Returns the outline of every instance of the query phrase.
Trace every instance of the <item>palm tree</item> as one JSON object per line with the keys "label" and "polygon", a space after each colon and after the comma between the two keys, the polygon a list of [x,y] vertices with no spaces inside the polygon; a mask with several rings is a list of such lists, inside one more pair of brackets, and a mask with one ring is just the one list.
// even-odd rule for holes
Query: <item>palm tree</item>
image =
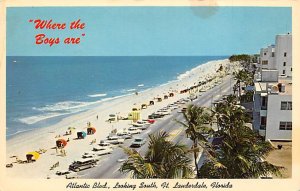
{"label": "palm tree", "polygon": [[263,160],[273,148],[269,143],[264,141],[260,136],[244,124],[249,121],[249,119],[244,110],[240,107],[236,105],[236,99],[233,97],[228,97],[222,102],[216,105],[213,111],[213,113],[221,130],[215,132],[214,136],[223,141],[220,144],[215,146],[212,153],[216,161],[207,160],[199,170],[202,178],[255,178],[266,175],[269,173],[280,175],[280,169],[283,167],[276,166]]}
{"label": "palm tree", "polygon": [[188,151],[185,145],[179,144],[175,144],[167,140],[169,135],[165,132],[161,132],[149,135],[149,142],[148,149],[144,157],[134,149],[124,148],[124,152],[128,155],[128,158],[119,169],[122,172],[127,173],[131,172],[133,178],[190,178],[193,173],[192,169],[190,165],[190,160],[187,155]]}
{"label": "palm tree", "polygon": [[200,177],[198,163],[197,158],[200,151],[200,149],[202,149],[206,152],[208,152],[209,148],[208,142],[206,137],[203,135],[208,134],[212,134],[213,132],[212,128],[207,125],[211,122],[211,116],[207,109],[203,107],[201,107],[194,105],[189,105],[187,108],[186,112],[184,112],[185,123],[183,122],[178,121],[178,123],[182,124],[185,128],[185,132],[188,138],[190,138],[193,142],[193,144],[191,150],[193,153],[194,158],[195,168],[197,172],[197,177]]}
{"label": "palm tree", "polygon": [[237,127],[227,131],[222,131],[219,135],[222,139],[222,144],[218,145],[214,152],[215,158],[222,166],[217,166],[210,161],[205,162],[201,167],[199,171],[200,171],[201,178],[229,178],[233,179],[240,178],[257,178],[261,176],[266,176],[272,174],[281,175],[280,170],[283,168],[270,163],[264,160],[268,153],[273,149],[270,143],[264,141],[254,132],[247,126],[235,126]]}

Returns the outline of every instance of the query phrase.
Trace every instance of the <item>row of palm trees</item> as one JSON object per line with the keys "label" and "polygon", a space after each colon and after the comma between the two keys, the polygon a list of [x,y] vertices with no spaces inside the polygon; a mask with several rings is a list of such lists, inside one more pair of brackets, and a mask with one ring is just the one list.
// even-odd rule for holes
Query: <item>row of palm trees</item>
{"label": "row of palm trees", "polygon": [[[270,143],[263,140],[259,135],[246,125],[250,120],[249,116],[245,113],[244,109],[237,105],[237,97],[234,95],[230,95],[222,101],[218,103],[211,109],[194,105],[189,106],[184,114],[185,122],[179,122],[185,128],[185,132],[188,138],[192,140],[193,145],[189,148],[181,143],[174,143],[168,139],[168,133],[161,131],[155,134],[149,134],[149,140],[148,149],[144,157],[134,149],[123,148],[128,157],[120,168],[120,172],[131,173],[132,178],[191,178],[195,177],[194,168],[197,174],[196,178],[256,178],[273,174],[280,176],[283,168],[270,163],[264,160],[268,154],[273,148]],[[201,167],[197,165],[200,152],[205,156],[205,160]],[[213,140],[219,140],[219,144],[215,145]],[[213,124],[217,126],[216,130],[211,129]],[[194,170],[192,166],[192,160],[189,158],[193,158]]]}

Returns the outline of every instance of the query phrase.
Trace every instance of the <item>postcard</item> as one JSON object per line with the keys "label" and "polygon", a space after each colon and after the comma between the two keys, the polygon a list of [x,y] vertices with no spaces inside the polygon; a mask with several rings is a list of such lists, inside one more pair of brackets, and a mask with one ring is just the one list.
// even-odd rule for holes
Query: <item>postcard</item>
{"label": "postcard", "polygon": [[5,47],[1,53],[1,115],[1,182],[0,191],[17,190],[183,190],[189,189],[212,190],[262,190],[299,190],[299,168],[297,104],[297,77],[299,56],[295,55],[299,47],[299,1],[247,1],[243,2],[227,1],[179,1],[132,1],[48,2],[22,2],[10,1],[2,2],[3,8],[1,46]]}

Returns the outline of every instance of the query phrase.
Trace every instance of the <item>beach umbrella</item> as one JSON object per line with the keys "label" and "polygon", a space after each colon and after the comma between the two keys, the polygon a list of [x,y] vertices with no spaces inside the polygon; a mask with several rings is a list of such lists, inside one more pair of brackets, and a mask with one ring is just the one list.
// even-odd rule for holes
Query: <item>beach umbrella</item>
{"label": "beach umbrella", "polygon": [[87,130],[88,134],[94,134],[96,132],[96,128],[92,127],[89,127]]}
{"label": "beach umbrella", "polygon": [[67,141],[64,139],[59,139],[56,141],[56,145],[59,147],[63,146],[64,148],[67,144]]}
{"label": "beach umbrella", "polygon": [[26,155],[26,157],[30,157],[31,155],[36,161],[40,156],[40,154],[38,152],[34,151],[32,152],[28,152]]}
{"label": "beach umbrella", "polygon": [[77,132],[77,135],[78,139],[82,139],[86,137],[87,133],[86,135],[86,132],[82,131],[81,132]]}

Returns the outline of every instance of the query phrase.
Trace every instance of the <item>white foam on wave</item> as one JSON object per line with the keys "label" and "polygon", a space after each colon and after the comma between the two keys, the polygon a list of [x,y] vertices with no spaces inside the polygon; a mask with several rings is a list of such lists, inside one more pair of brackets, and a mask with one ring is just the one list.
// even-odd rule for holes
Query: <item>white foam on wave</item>
{"label": "white foam on wave", "polygon": [[9,134],[7,134],[8,137],[22,133],[34,130],[33,128],[31,129],[19,130],[19,131]]}
{"label": "white foam on wave", "polygon": [[145,85],[143,84],[139,84],[138,87],[143,87]]}
{"label": "white foam on wave", "polygon": [[32,116],[19,119],[17,120],[20,121],[22,123],[30,125],[36,123],[40,121],[54,117],[60,116],[64,114],[58,113],[46,113],[48,114],[44,114]]}
{"label": "white foam on wave", "polygon": [[91,97],[103,97],[107,95],[108,94],[94,94],[90,95],[87,96]]}
{"label": "white foam on wave", "polygon": [[136,89],[129,89],[125,91],[128,91],[126,92],[136,91]]}
{"label": "white foam on wave", "polygon": [[94,103],[95,102],[88,102],[70,101],[65,101],[63,102],[59,102],[54,104],[50,104],[42,107],[37,108],[35,107],[32,108],[35,110],[46,112],[52,112],[65,111],[69,111],[75,109],[76,109],[87,106]]}

